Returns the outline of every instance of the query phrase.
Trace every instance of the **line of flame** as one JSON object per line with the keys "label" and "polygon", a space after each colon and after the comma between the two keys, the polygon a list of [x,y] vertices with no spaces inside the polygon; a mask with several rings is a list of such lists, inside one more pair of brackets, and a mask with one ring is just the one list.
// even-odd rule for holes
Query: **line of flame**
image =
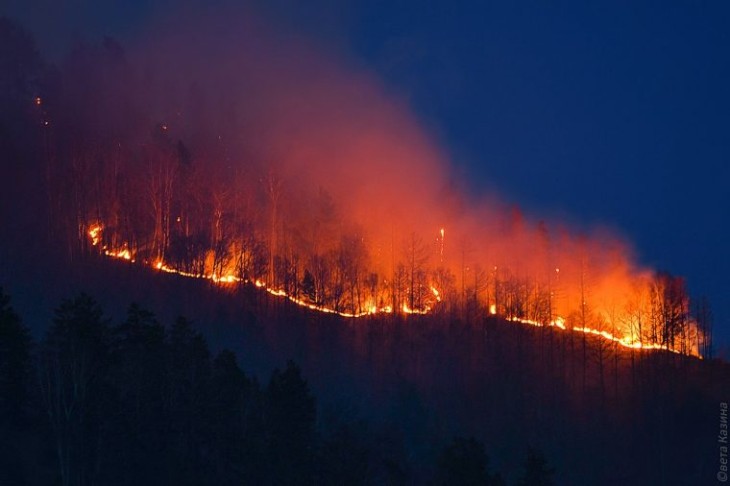
{"label": "line of flame", "polygon": [[[652,343],[644,343],[640,341],[632,340],[628,337],[618,337],[607,331],[595,329],[587,327],[576,327],[566,328],[565,321],[562,317],[558,317],[547,323],[547,327],[556,327],[562,330],[571,330],[575,332],[580,332],[601,337],[607,340],[614,342],[623,347],[630,349],[664,350],[679,354],[679,351],[664,345]],[[512,322],[516,322],[537,327],[545,327],[546,325],[537,321],[515,317],[507,319]]]}
{"label": "line of flame", "polygon": [[[537,327],[550,327],[577,332],[594,335],[616,343],[621,346],[628,349],[663,350],[675,353],[681,352],[668,346],[654,343],[645,343],[626,337],[618,337],[609,332],[585,327],[567,327],[564,318],[558,316],[546,324],[533,320],[516,317],[508,317],[507,320]],[[250,283],[274,296],[286,298],[293,303],[315,311],[337,315],[348,318],[357,318],[381,313],[392,314],[394,309],[390,306],[378,307],[374,305],[368,305],[367,310],[358,313],[344,312],[324,306],[320,306],[288,294],[283,290],[271,288],[264,282],[258,279],[251,282],[245,279],[242,283]],[[182,271],[169,266],[162,261],[157,261],[152,266],[160,271],[179,275],[184,277],[210,280],[218,284],[230,284],[241,283],[242,279],[233,275],[219,276],[215,274],[203,275]],[[136,261],[127,247],[110,251],[103,246],[103,255],[132,262]],[[93,225],[88,232],[93,246],[98,246],[101,241],[101,232],[103,228],[101,225]],[[404,302],[400,310],[405,314],[413,314],[424,315],[432,312],[432,306],[427,306],[423,309],[412,309]],[[432,285],[430,289],[436,299],[437,303],[441,302],[440,292]],[[496,306],[492,303],[489,307],[489,314],[496,315]]]}
{"label": "line of flame", "polygon": [[[358,313],[353,313],[340,311],[327,307],[314,304],[287,294],[285,291],[269,287],[262,281],[257,279],[252,282],[256,287],[265,291],[274,296],[286,298],[290,301],[298,305],[320,312],[332,314],[336,314],[342,317],[352,318],[361,317],[378,313],[392,313],[392,308],[389,306],[379,308],[375,306],[368,306],[368,310]],[[152,266],[158,270],[179,275],[190,278],[198,278],[211,280],[216,283],[222,284],[249,283],[251,282],[232,275],[219,276],[214,274],[208,276],[195,274],[175,269],[165,264],[160,260]],[[418,313],[415,311],[408,313]],[[110,257],[115,255],[108,254]]]}

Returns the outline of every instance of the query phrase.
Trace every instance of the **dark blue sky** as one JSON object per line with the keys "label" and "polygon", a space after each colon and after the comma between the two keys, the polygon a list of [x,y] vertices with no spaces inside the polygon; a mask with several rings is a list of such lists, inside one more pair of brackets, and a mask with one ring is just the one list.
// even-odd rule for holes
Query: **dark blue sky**
{"label": "dark blue sky", "polygon": [[[709,295],[715,310],[717,335],[726,346],[730,341],[730,87],[730,2],[502,2],[344,2],[329,0],[302,2],[275,0],[260,8],[284,29],[312,36],[358,65],[376,73],[390,90],[407,98],[427,128],[438,137],[467,178],[474,193],[496,188],[507,200],[518,203],[532,214],[565,215],[579,224],[606,224],[633,240],[641,263],[686,276],[693,293]],[[106,2],[75,0],[61,8],[49,0],[31,2],[12,0],[4,11],[34,30],[44,51],[57,55],[76,38],[112,35],[124,41],[133,37],[149,17],[174,7],[146,0]]]}

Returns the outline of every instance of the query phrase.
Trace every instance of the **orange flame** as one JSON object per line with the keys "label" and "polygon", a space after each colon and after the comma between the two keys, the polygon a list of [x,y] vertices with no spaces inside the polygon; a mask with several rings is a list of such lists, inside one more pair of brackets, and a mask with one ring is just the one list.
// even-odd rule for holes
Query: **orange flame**
{"label": "orange flame", "polygon": [[[347,312],[315,304],[309,301],[287,294],[284,290],[270,287],[263,280],[257,279],[252,281],[244,280],[232,274],[218,275],[213,273],[206,275],[201,275],[183,271],[166,264],[163,260],[157,260],[148,264],[159,271],[178,275],[187,278],[196,278],[209,280],[216,284],[227,285],[238,283],[251,284],[277,297],[284,298],[297,305],[319,312],[338,315],[347,318],[356,318],[379,314],[392,314],[394,309],[390,306],[379,307],[372,302],[365,305],[365,310],[359,313]],[[615,343],[624,348],[640,350],[662,350],[678,353],[681,351],[662,344],[643,342],[640,336],[624,336],[620,337],[608,331],[578,326],[568,327],[564,318],[559,316],[548,322],[544,323],[529,319],[511,316],[507,317],[508,321],[536,327],[550,327],[563,331],[584,333],[599,337]],[[135,262],[134,254],[126,246],[116,249],[107,249],[103,247],[103,254],[109,257],[128,261]],[[93,246],[99,246],[102,241],[103,224],[97,223],[89,226],[88,235]],[[405,302],[401,304],[400,311],[407,315],[422,315],[429,314],[433,309],[433,305],[426,305],[421,309],[413,309]],[[432,284],[430,289],[437,305],[443,301],[440,291]],[[497,305],[493,303],[488,306],[488,314],[497,315]],[[699,357],[699,353],[693,349],[690,354]],[[561,270],[555,268],[556,275]]]}

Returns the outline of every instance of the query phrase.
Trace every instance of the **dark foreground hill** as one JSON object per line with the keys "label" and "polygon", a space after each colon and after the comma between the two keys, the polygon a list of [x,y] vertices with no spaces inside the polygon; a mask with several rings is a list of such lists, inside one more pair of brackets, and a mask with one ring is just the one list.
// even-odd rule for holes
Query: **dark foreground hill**
{"label": "dark foreground hill", "polygon": [[[293,359],[316,399],[316,430],[322,438],[340,437],[332,431],[351,430],[365,455],[349,465],[351,469],[365,468],[360,478],[378,482],[399,478],[408,483],[425,483],[438,477],[439,459],[454,436],[473,436],[484,445],[492,470],[500,471],[510,485],[521,477],[528,446],[543,452],[554,469],[557,484],[710,484],[719,472],[721,403],[730,401],[730,367],[724,362],[699,360],[664,352],[627,350],[602,339],[564,331],[532,327],[477,315],[468,319],[437,312],[432,315],[348,319],[309,311],[250,287],[225,290],[202,280],[186,279],[126,263],[92,257],[61,266],[53,256],[30,259],[5,257],[0,278],[16,309],[39,342],[43,339],[61,299],[85,292],[96,299],[114,327],[128,319],[127,307],[133,302],[155,314],[171,336],[177,316],[185,316],[202,335],[215,357],[223,349],[233,350],[245,375],[262,383],[261,396],[266,398],[272,370]],[[218,403],[214,386],[198,398],[203,402]],[[219,458],[203,444],[198,452],[215,463]],[[165,361],[153,362],[144,368],[153,375]],[[47,450],[46,463],[54,464],[53,450]],[[243,428],[240,434],[256,436],[256,432]],[[251,477],[242,472],[234,482]]]}

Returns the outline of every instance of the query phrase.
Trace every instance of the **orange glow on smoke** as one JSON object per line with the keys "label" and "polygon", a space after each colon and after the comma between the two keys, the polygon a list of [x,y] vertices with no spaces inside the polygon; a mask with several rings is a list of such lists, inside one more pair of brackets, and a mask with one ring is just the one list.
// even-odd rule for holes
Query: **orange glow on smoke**
{"label": "orange glow on smoke", "polygon": [[[625,347],[650,349],[663,339],[650,329],[658,294],[655,271],[637,266],[630,246],[603,230],[577,233],[557,222],[529,219],[494,195],[470,196],[455,179],[449,155],[439,147],[402,100],[383,89],[382,83],[365,72],[349,72],[305,42],[289,45],[257,23],[229,31],[226,42],[218,42],[219,28],[196,20],[195,27],[206,41],[180,50],[180,38],[162,33],[153,46],[139,53],[145,64],[163,80],[176,71],[171,90],[165,83],[150,85],[138,101],[140,106],[150,106],[160,132],[177,134],[151,144],[135,142],[147,136],[147,125],[126,142],[120,169],[126,184],[123,194],[133,196],[133,208],[109,197],[88,213],[102,219],[87,230],[93,248],[110,257],[131,261],[185,277],[206,279],[218,285],[249,285],[313,310],[349,317],[395,313],[462,312],[467,308],[522,324],[593,335]],[[222,111],[215,103],[188,111],[187,86],[192,72],[199,81],[201,103],[225,93]],[[687,317],[683,341],[696,356],[697,328]],[[245,270],[243,260],[256,261]],[[174,239],[182,248],[170,249]]]}

